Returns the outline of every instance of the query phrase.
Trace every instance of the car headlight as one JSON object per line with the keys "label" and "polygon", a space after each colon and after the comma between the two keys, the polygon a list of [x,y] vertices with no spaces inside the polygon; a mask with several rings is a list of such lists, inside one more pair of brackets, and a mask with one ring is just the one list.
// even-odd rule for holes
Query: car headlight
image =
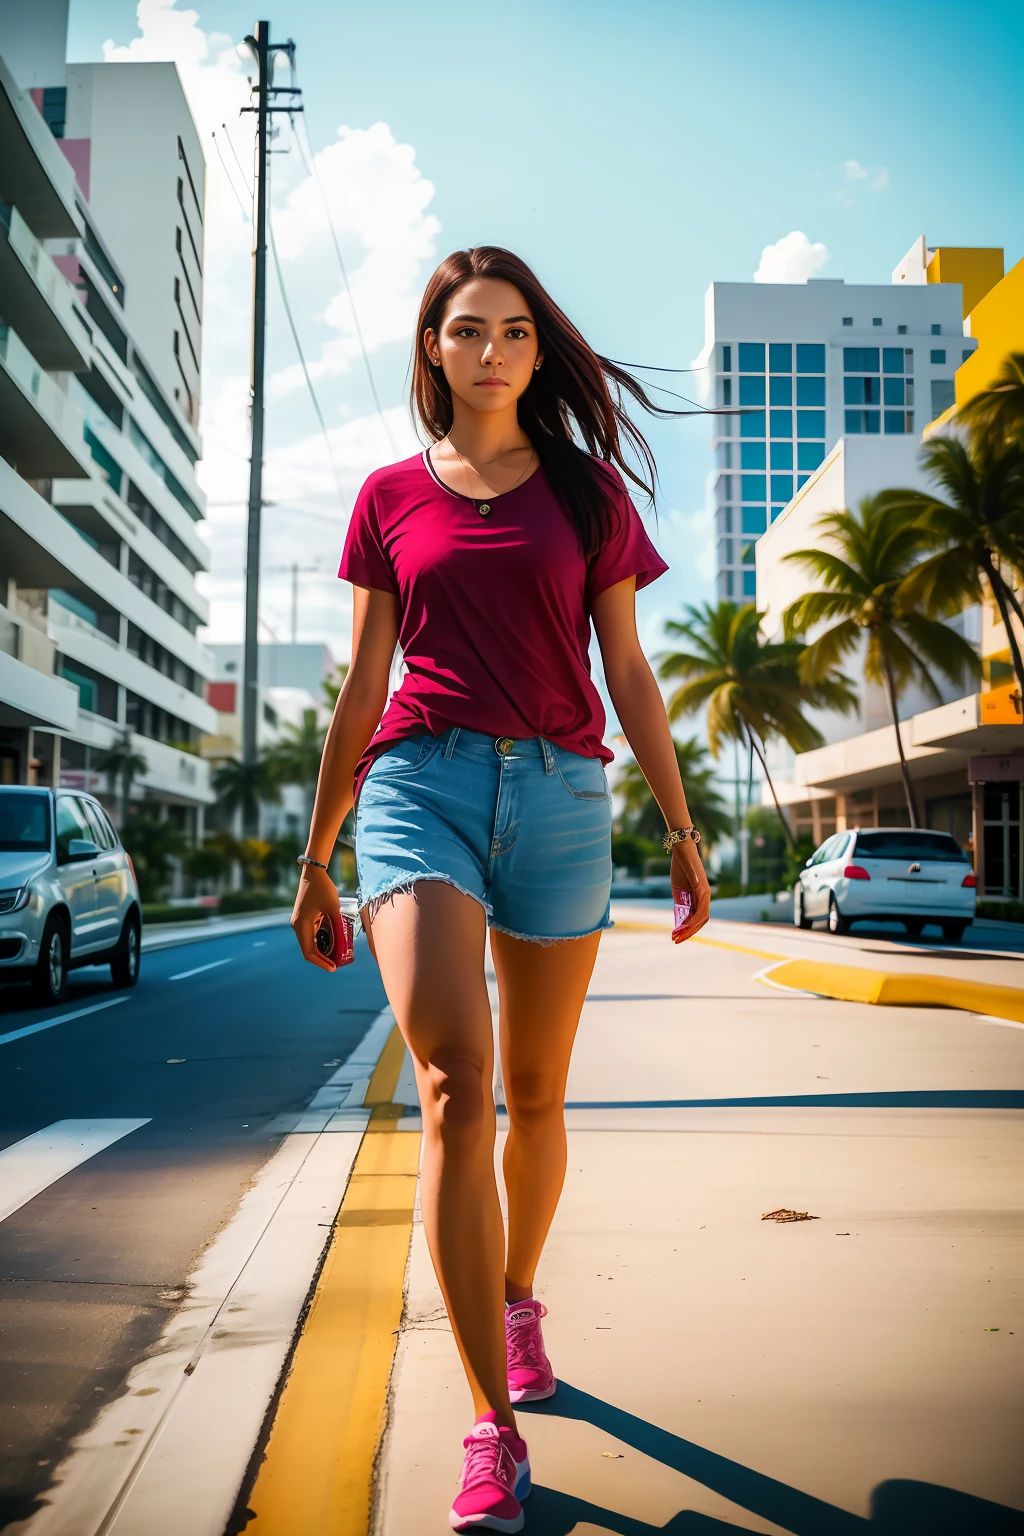
{"label": "car headlight", "polygon": [[23,909],[29,902],[31,895],[31,888],[27,885],[18,889],[0,890],[0,914],[10,913]]}

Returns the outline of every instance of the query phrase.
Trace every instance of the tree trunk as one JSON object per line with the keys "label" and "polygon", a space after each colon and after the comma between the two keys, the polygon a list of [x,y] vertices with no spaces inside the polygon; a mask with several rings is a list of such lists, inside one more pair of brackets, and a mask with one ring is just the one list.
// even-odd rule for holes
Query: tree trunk
{"label": "tree trunk", "polygon": [[791,829],[779,803],[770,774],[767,768],[765,758],[760,748],[756,743],[752,731],[749,735],[750,743],[758,758],[764,772],[787,843],[792,854],[796,855],[796,843]]}
{"label": "tree trunk", "polygon": [[900,768],[911,825],[915,830],[921,824],[915,796],[903,745],[898,709],[898,702],[896,688],[889,659],[883,650],[883,658],[891,712],[895,730],[900,763]]}
{"label": "tree trunk", "polygon": [[1009,593],[1005,584],[994,563],[990,560],[984,567],[1005,627],[1020,695],[1020,706],[1024,711],[1024,665],[1016,636],[1013,630],[1007,599],[1009,597],[1015,609],[1019,612],[1019,607],[1013,595]]}

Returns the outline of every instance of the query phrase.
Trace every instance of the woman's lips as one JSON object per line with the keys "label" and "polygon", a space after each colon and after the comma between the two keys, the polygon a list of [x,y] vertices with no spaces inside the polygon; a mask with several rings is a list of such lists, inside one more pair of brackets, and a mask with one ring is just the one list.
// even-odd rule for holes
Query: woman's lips
{"label": "woman's lips", "polygon": [[508,387],[505,381],[493,378],[487,378],[476,382],[476,387],[491,388]]}

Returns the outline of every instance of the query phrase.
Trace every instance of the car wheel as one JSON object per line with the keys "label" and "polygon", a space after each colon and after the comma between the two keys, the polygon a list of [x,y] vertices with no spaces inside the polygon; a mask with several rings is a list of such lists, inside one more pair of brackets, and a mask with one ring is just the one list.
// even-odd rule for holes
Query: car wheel
{"label": "car wheel", "polygon": [[921,936],[925,924],[923,920],[919,919],[904,919],[904,926],[909,936],[916,937]]}
{"label": "car wheel", "polygon": [[69,939],[67,923],[53,913],[47,921],[41,943],[34,981],[34,992],[39,1006],[49,1006],[63,1002],[66,996],[68,983]]}
{"label": "car wheel", "polygon": [[140,930],[137,914],[133,911],[126,916],[118,944],[110,963],[111,975],[114,986],[118,988],[128,988],[136,985],[139,977],[140,961]]}
{"label": "car wheel", "polygon": [[806,930],[812,928],[812,919],[806,915],[804,904],[804,894],[801,881],[794,886],[793,907],[793,917],[794,925],[801,929]]}
{"label": "car wheel", "polygon": [[841,914],[835,899],[834,893],[830,893],[827,925],[830,933],[841,936],[848,934],[850,929],[850,921]]}
{"label": "car wheel", "polygon": [[960,943],[969,924],[959,921],[941,924],[944,940],[949,943]]}

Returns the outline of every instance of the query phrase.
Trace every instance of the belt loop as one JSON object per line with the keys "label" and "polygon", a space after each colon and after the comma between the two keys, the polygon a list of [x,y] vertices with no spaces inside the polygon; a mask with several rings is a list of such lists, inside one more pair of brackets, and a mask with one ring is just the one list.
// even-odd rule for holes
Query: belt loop
{"label": "belt loop", "polygon": [[554,762],[554,751],[552,746],[544,737],[540,738],[543,752],[545,771],[546,775],[550,776],[552,774]]}
{"label": "belt loop", "polygon": [[450,730],[448,741],[443,754],[444,758],[450,760],[453,755],[456,743],[460,734],[461,728],[455,727]]}

